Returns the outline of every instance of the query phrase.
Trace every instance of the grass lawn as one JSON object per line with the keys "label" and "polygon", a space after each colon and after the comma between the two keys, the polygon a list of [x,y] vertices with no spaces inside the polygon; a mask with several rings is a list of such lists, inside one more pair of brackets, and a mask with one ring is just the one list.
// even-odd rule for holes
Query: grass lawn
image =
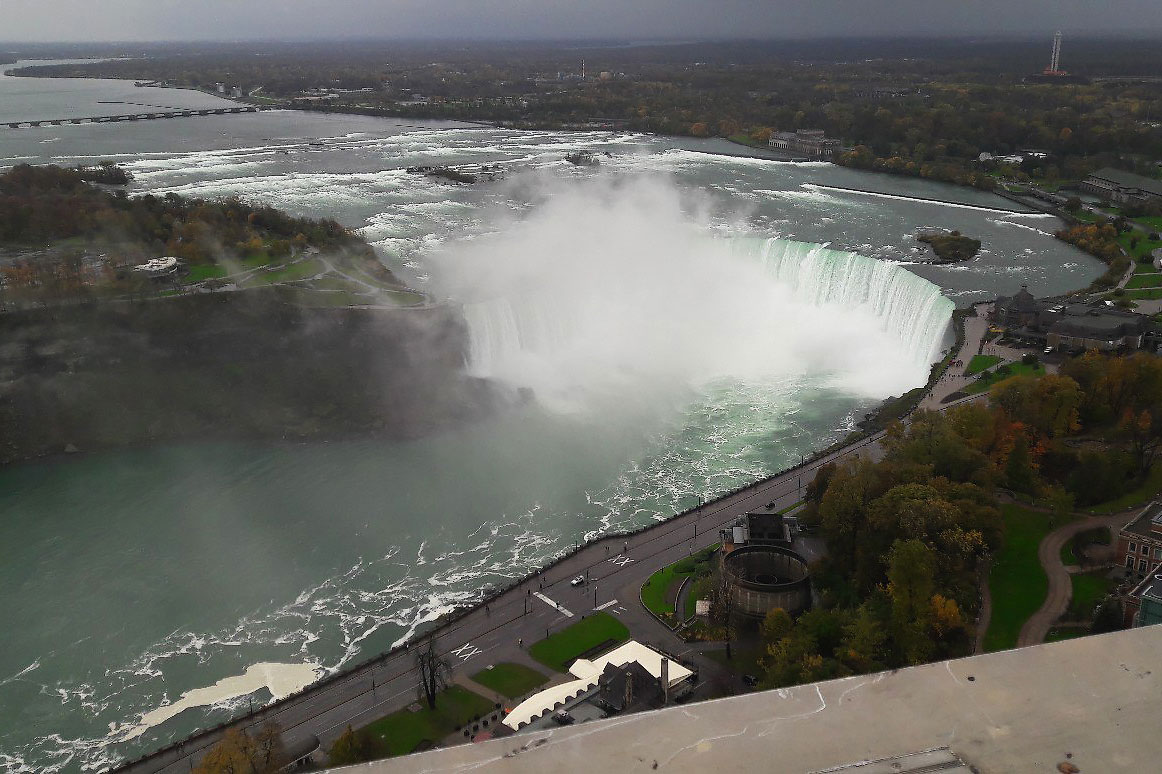
{"label": "grass lawn", "polygon": [[308,259],[271,272],[257,274],[254,279],[258,282],[272,284],[300,280],[317,275],[324,271],[326,267],[316,259]]}
{"label": "grass lawn", "polygon": [[629,632],[625,625],[612,616],[602,612],[598,612],[532,645],[529,650],[530,655],[539,662],[556,671],[566,672],[569,664],[584,653],[606,642],[620,643],[629,638]]}
{"label": "grass lawn", "polygon": [[[1136,260],[1148,255],[1152,250],[1162,246],[1162,241],[1156,240],[1148,240],[1147,235],[1134,231],[1119,234],[1118,240],[1119,244]],[[1136,236],[1138,239],[1136,246],[1131,247],[1130,243],[1132,238]]]}
{"label": "grass lawn", "polygon": [[1085,636],[1089,634],[1089,630],[1083,627],[1053,627],[1046,636],[1045,642],[1055,642]]}
{"label": "grass lawn", "polygon": [[1127,283],[1125,287],[1129,289],[1147,288],[1162,287],[1162,274],[1155,273],[1153,274],[1143,274],[1135,273]]}
{"label": "grass lawn", "polygon": [[515,699],[528,693],[546,682],[548,678],[542,673],[521,664],[503,662],[480,671],[471,676],[472,680],[497,692],[511,699]]}
{"label": "grass lawn", "polygon": [[1114,513],[1138,505],[1142,504],[1162,490],[1162,464],[1156,463],[1152,468],[1150,474],[1141,485],[1118,498],[1107,502],[1086,508],[1087,511],[1098,514],[1105,514]]}
{"label": "grass lawn", "polygon": [[965,372],[968,376],[981,372],[995,364],[1002,361],[1002,357],[991,355],[981,355],[979,354],[972,357]]}
{"label": "grass lawn", "polygon": [[1044,366],[1039,363],[1035,365],[1027,365],[1018,362],[1009,364],[1009,374],[999,374],[994,371],[983,375],[962,391],[967,394],[974,394],[988,390],[995,383],[1020,375],[1039,375],[1044,374]]}
{"label": "grass lawn", "polygon": [[433,745],[475,717],[482,716],[494,709],[494,704],[483,697],[454,684],[438,695],[435,710],[429,710],[425,703],[419,712],[411,712],[406,709],[390,714],[364,727],[360,732],[378,736],[386,743],[392,756],[408,754],[425,741]]}
{"label": "grass lawn", "polygon": [[1162,231],[1162,216],[1154,216],[1152,217],[1144,217],[1134,218],[1135,221],[1144,225],[1153,231],[1158,232]]}
{"label": "grass lawn", "polygon": [[1147,274],[1158,273],[1152,262],[1144,262],[1136,261],[1134,264],[1134,274]]}
{"label": "grass lawn", "polygon": [[716,545],[678,561],[653,573],[641,588],[641,598],[647,609],[659,616],[672,616],[675,612],[674,600],[669,598],[668,591],[674,582],[695,574],[697,564],[709,558],[717,548]]}
{"label": "grass lawn", "polygon": [[220,265],[210,264],[199,264],[190,266],[186,281],[191,283],[200,282],[208,279],[225,277],[228,274],[226,268]]}
{"label": "grass lawn", "polygon": [[997,552],[988,580],[992,601],[992,616],[984,640],[985,650],[990,652],[1015,647],[1022,624],[1044,603],[1048,589],[1048,579],[1037,558],[1038,547],[1042,539],[1059,524],[1052,524],[1049,515],[1027,510],[1011,503],[1002,506],[1004,533],[1002,548]]}
{"label": "grass lawn", "polygon": [[1127,290],[1125,295],[1130,298],[1142,300],[1151,299],[1157,299],[1162,298],[1162,288],[1146,288],[1144,289]]}
{"label": "grass lawn", "polygon": [[1069,616],[1081,619],[1088,619],[1092,617],[1094,608],[1098,602],[1117,586],[1117,582],[1105,577],[1107,571],[1103,570],[1095,572],[1071,575],[1072,591],[1072,597],[1069,609]]}
{"label": "grass lawn", "polygon": [[1060,554],[1060,558],[1063,565],[1068,567],[1069,566],[1079,564],[1079,559],[1076,555],[1073,549],[1073,540],[1068,540],[1062,547]]}

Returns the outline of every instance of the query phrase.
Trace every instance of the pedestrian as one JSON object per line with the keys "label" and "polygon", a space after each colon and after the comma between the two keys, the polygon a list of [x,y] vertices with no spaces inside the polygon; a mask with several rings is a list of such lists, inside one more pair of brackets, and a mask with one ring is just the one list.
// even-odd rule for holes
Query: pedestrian
{"label": "pedestrian", "polygon": [[518,647],[523,647],[523,638],[518,638]]}

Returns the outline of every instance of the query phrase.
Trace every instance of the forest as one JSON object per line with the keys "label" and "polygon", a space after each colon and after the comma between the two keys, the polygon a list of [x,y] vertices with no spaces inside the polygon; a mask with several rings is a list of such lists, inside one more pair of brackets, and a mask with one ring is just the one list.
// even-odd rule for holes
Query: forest
{"label": "forest", "polygon": [[1063,363],[1059,374],[1011,377],[992,386],[988,405],[971,403],[940,412],[918,412],[907,427],[898,423],[889,429],[881,462],[859,461],[823,468],[808,490],[807,522],[817,525],[830,553],[812,573],[823,603],[795,620],[779,609],[768,615],[761,628],[765,687],[778,687],[968,655],[973,650],[973,622],[979,611],[980,562],[1003,543],[1000,497],[1035,503],[1056,514],[1104,502],[1153,483],[1162,442],[1162,361],[1144,354],[1122,357],[1091,352]]}

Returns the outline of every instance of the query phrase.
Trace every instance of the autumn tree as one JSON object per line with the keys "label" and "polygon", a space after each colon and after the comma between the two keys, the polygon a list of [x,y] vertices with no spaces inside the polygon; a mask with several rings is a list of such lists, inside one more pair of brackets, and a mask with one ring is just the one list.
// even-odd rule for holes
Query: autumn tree
{"label": "autumn tree", "polygon": [[277,723],[269,721],[258,728],[253,737],[238,727],[228,729],[221,740],[207,751],[198,766],[193,769],[194,774],[274,774],[289,764],[281,735],[281,729]]}

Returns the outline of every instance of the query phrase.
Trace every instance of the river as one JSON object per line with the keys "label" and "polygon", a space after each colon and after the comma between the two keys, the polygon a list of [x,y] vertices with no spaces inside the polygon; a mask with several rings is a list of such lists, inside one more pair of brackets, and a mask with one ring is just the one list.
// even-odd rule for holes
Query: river
{"label": "river", "polygon": [[[1020,213],[993,195],[923,181],[874,175],[821,163],[791,164],[746,158],[729,142],[598,132],[509,131],[453,123],[272,111],[257,114],[0,131],[0,164],[119,162],[134,174],[133,193],[242,197],[359,228],[393,270],[440,303],[463,304],[473,340],[468,369],[533,389],[539,399],[522,411],[409,443],[368,440],[289,445],[191,444],[97,454],[0,470],[0,622],[0,771],[94,770],[148,750],[392,645],[454,605],[467,603],[602,531],[637,526],[784,467],[844,436],[877,400],[923,382],[952,308],[1027,285],[1039,295],[1081,287],[1103,270],[1099,263],[1052,238],[1056,219]],[[141,102],[192,107],[217,99],[200,93],[134,87],[117,81],[47,81],[0,77],[0,116],[23,119],[91,115],[93,105],[148,93]],[[983,240],[982,254],[964,265],[931,266],[913,235],[922,228],[954,229]],[[508,173],[497,182],[457,187],[405,171],[409,165],[499,163]],[[563,156],[574,149],[594,152],[600,164],[574,168]],[[195,689],[174,718],[161,710]]]}

